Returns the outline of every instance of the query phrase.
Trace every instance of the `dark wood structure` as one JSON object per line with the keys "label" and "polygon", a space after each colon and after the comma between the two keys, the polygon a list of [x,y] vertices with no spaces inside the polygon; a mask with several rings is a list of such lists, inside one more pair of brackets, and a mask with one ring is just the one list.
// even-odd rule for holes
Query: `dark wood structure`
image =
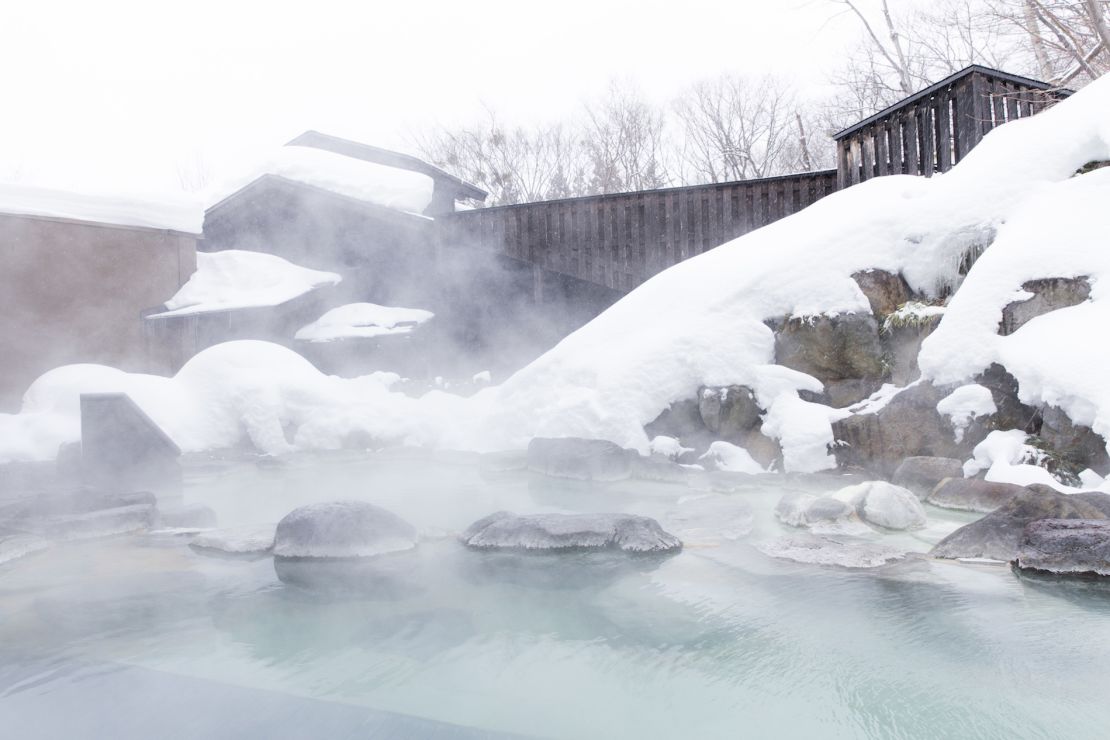
{"label": "dark wood structure", "polygon": [[437,220],[441,251],[471,247],[490,250],[535,267],[538,295],[542,297],[543,272],[560,274],[623,294],[668,267],[798,211],[836,190],[837,172],[831,170],[773,178],[584,197],[478,209],[450,214]]}
{"label": "dark wood structure", "polygon": [[972,65],[834,135],[837,148],[838,187],[843,188],[874,177],[893,174],[930,175],[948,170],[963,158],[993,128],[1011,120],[1031,116],[1071,93],[1045,83],[977,65]]}

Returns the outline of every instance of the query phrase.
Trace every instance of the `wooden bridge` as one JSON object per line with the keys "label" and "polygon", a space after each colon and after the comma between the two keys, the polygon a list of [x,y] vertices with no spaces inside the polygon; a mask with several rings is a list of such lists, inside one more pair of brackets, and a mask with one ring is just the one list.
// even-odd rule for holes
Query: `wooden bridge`
{"label": "wooden bridge", "polygon": [[543,300],[544,273],[555,273],[624,294],[670,266],[801,210],[834,191],[873,177],[894,174],[930,175],[951,169],[996,125],[1032,115],[1070,93],[1044,83],[975,65],[965,69],[836,134],[837,169],[770,178],[536,202],[457,212],[437,218],[437,240],[441,250],[476,247],[534,266],[536,302]]}

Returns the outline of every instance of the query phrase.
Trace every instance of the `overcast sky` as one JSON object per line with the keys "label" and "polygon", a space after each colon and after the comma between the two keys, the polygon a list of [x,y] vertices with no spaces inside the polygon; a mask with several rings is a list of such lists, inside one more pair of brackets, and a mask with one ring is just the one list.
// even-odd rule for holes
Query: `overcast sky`
{"label": "overcast sky", "polygon": [[600,0],[442,2],[435,0],[281,2],[117,0],[8,0],[0,11],[0,70],[4,103],[0,111],[0,179],[46,185],[159,193],[179,187],[178,168],[199,157],[215,179],[227,175],[309,127],[386,147],[407,148],[406,132],[429,125],[474,119],[484,103],[518,120],[554,118],[576,109],[583,97],[599,96],[612,78],[633,79],[651,99],[666,101],[689,82],[726,71],[778,72],[806,88],[821,87],[829,64],[838,60],[857,37],[856,25],[823,0]]}

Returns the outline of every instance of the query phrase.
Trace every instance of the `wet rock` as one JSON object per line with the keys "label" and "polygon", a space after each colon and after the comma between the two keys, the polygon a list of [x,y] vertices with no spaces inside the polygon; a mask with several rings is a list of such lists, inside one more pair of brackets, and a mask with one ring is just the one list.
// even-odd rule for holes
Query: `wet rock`
{"label": "wet rock", "polygon": [[1106,442],[1102,437],[1087,426],[1074,424],[1064,411],[1054,406],[1047,406],[1041,409],[1041,427],[1038,435],[1043,443],[1051,452],[1053,456],[1068,473],[1077,474],[1087,467],[1102,475],[1110,474],[1110,457],[1107,453]]}
{"label": "wet rock", "polygon": [[619,550],[631,553],[660,553],[675,552],[681,549],[682,543],[678,538],[667,532],[653,519],[641,516],[621,514],[551,514],[517,515],[507,512],[498,512],[473,523],[461,536],[461,541],[470,548],[525,551],[593,550]]}
{"label": "wet rock", "polygon": [[102,509],[80,514],[49,517],[32,523],[32,531],[47,537],[57,539],[85,539],[118,535],[136,532],[152,528],[156,522],[157,514],[154,506],[147,504],[137,504],[106,509]]}
{"label": "wet rock", "polygon": [[1052,311],[1076,305],[1089,299],[1091,287],[1088,278],[1083,277],[1075,278],[1050,278],[1031,280],[1022,285],[1023,290],[1032,294],[1029,298],[1011,303],[1004,307],[998,331],[1002,335],[1012,334],[1029,321],[1036,317]]}
{"label": "wet rock", "polygon": [[901,275],[878,269],[869,269],[853,273],[852,277],[867,298],[874,316],[881,320],[904,304],[913,299],[914,295],[908,284]]}
{"label": "wet rock", "polygon": [[202,552],[215,552],[230,555],[259,556],[269,553],[273,549],[275,537],[275,525],[270,525],[229,528],[214,530],[199,534],[190,542],[190,546]]}
{"label": "wet rock", "polygon": [[920,498],[924,499],[935,489],[938,483],[947,478],[963,478],[962,462],[958,459],[948,457],[914,456],[904,459],[896,470],[891,480],[895,485],[911,490]]}
{"label": "wet rock", "polygon": [[703,423],[697,397],[675,402],[661,412],[657,418],[645,426],[645,431],[649,437],[661,436],[667,436],[682,440],[689,446],[696,446],[697,441],[711,436]]}
{"label": "wet rock", "polygon": [[758,549],[768,556],[806,564],[836,566],[848,568],[873,568],[889,564],[905,558],[906,552],[885,545],[866,542],[854,542],[826,536],[806,535],[792,535],[759,545]]}
{"label": "wet rock", "polygon": [[707,429],[719,438],[732,442],[742,439],[749,432],[761,426],[761,415],[764,411],[759,406],[751,389],[745,386],[736,385],[725,387],[706,387],[699,391],[699,413],[703,423]]}
{"label": "wet rock", "polygon": [[833,317],[822,316],[790,319],[780,327],[775,336],[775,351],[776,363],[814,376],[827,385],[832,382],[849,380],[858,385],[862,381],[871,381],[868,391],[857,398],[837,398],[846,405],[864,398],[877,388],[886,372],[876,319],[868,314],[845,314]]}
{"label": "wet rock", "polygon": [[1064,519],[1042,519],[1031,523],[1025,527],[1015,563],[1018,568],[1042,571],[1058,574],[1095,574],[1103,576],[1110,576],[1110,520]]}
{"label": "wet rock", "polygon": [[217,526],[217,517],[215,511],[209,507],[201,504],[182,504],[182,505],[158,507],[158,520],[159,526],[167,528],[198,529],[208,529]]}
{"label": "wet rock", "polygon": [[778,519],[789,526],[803,527],[847,521],[855,516],[855,510],[853,506],[841,500],[825,496],[819,497],[805,492],[791,492],[784,495],[777,504],[774,513]]}
{"label": "wet rock", "polygon": [[987,513],[996,510],[1024,489],[1018,485],[972,478],[953,477],[941,481],[925,499],[928,503],[938,507],[955,510]]}
{"label": "wet rock", "polygon": [[1106,515],[1094,503],[1074,495],[1062,494],[1042,484],[1026,487],[997,509],[980,519],[957,530],[939,542],[930,553],[937,558],[987,558],[1002,561],[1011,561],[1017,557],[1024,530],[1031,522],[1043,519],[1107,519]]}
{"label": "wet rock", "polygon": [[534,438],[529,444],[527,452],[528,469],[548,476],[596,481],[615,481],[630,478],[633,460],[637,453],[627,450],[611,442],[603,440],[572,438]]}
{"label": "wet rock", "polygon": [[653,455],[648,457],[638,456],[632,458],[631,469],[631,477],[640,480],[648,480],[666,483],[687,484],[691,474],[691,469],[684,466],[662,456]]}
{"label": "wet rock", "polygon": [[985,371],[975,378],[975,382],[989,389],[997,411],[990,417],[988,424],[981,425],[982,433],[980,437],[974,422],[965,433],[974,436],[979,436],[979,442],[992,430],[1019,429],[1031,434],[1038,434],[1041,426],[1041,416],[1038,409],[1029,406],[1021,402],[1018,396],[1018,383],[1015,377],[1002,366],[994,362]]}
{"label": "wet rock", "polygon": [[869,481],[844,488],[834,493],[832,497],[841,500],[853,507],[861,520],[869,524],[886,529],[895,530],[910,530],[924,527],[927,519],[926,514],[918,498],[911,491],[884,481]]}
{"label": "wet rock", "polygon": [[342,501],[307,505],[293,510],[279,522],[276,529],[273,552],[275,556],[287,558],[351,558],[368,557],[412,549],[416,546],[417,532],[412,526],[391,512],[368,503],[353,501]]}

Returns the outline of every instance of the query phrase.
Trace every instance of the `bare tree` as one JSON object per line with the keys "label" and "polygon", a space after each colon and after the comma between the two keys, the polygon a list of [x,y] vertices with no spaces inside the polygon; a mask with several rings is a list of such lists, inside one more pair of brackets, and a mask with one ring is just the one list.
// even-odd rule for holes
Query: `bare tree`
{"label": "bare tree", "polygon": [[1009,33],[1010,40],[1020,47],[1028,48],[1032,58],[1030,65],[1042,79],[1063,86],[1079,87],[1110,70],[1110,3],[1106,0],[983,0],[986,21]]}
{"label": "bare tree", "polygon": [[590,168],[589,192],[594,193],[623,192],[658,188],[669,184],[663,112],[645,101],[637,88],[628,83],[613,82],[603,102],[586,105],[583,141]]}

